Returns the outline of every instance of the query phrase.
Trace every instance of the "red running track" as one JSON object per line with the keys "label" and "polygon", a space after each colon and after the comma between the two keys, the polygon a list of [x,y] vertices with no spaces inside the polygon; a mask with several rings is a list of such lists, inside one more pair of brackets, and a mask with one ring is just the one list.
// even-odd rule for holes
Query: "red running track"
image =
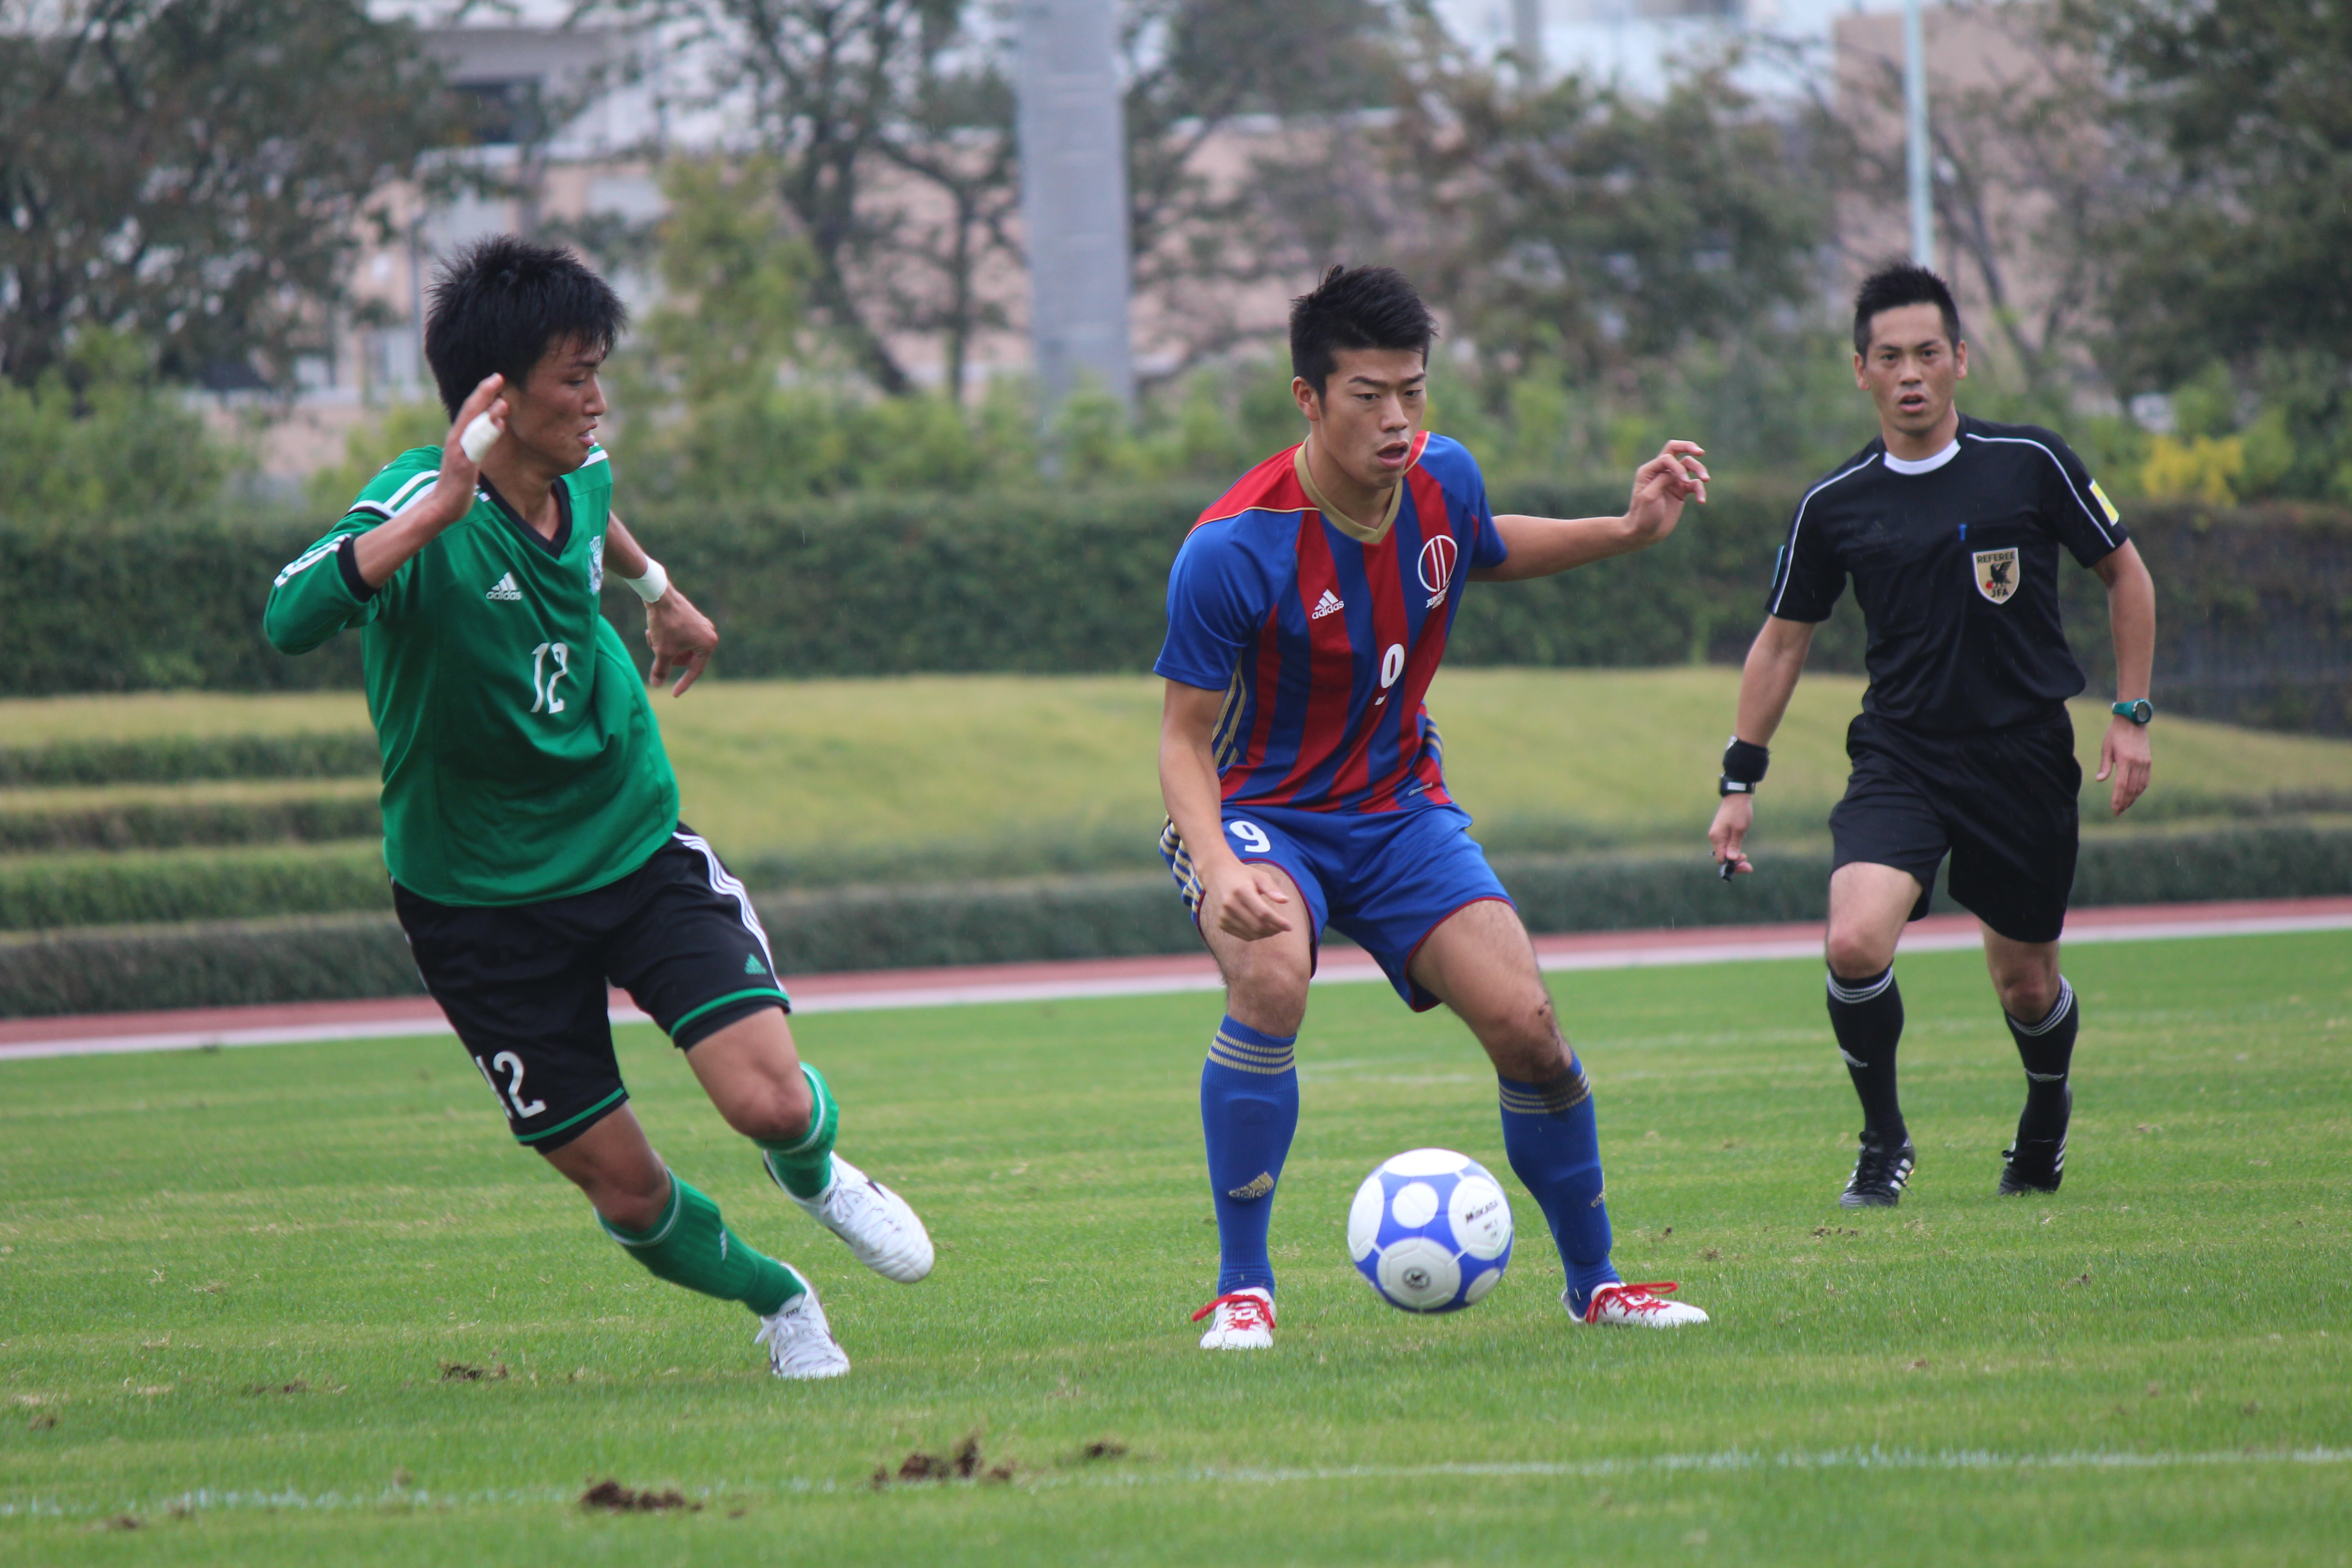
{"label": "red running track", "polygon": [[[416,997],[0,1020],[0,1059],[409,1036],[450,1032],[437,1005]],[[1218,990],[1216,970],[1205,953],[1181,955],[786,976],[797,1013],[850,1011]],[[1819,922],[1795,923],[1578,933],[1536,938],[1539,964],[1551,972],[1814,957],[1824,934]],[[2072,942],[2352,931],[2352,897],[2092,908],[2070,912],[2065,940]],[[1967,915],[1942,915],[1914,923],[1903,942],[1907,952],[1976,946],[1977,923]],[[1327,949],[1318,984],[1380,981],[1379,968],[1358,949]],[[625,994],[615,992],[614,1022],[645,1021]]]}

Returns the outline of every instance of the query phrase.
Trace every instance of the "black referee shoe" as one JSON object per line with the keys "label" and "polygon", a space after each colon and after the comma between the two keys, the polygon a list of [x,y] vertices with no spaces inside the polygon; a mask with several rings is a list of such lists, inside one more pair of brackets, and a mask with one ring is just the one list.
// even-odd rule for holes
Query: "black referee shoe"
{"label": "black referee shoe", "polygon": [[1855,1208],[1869,1206],[1894,1207],[1898,1204],[1916,1163],[1914,1143],[1906,1137],[1899,1145],[1889,1147],[1873,1142],[1865,1135],[1860,1144],[1856,1163],[1839,1202],[1842,1207]]}
{"label": "black referee shoe", "polygon": [[2070,1085],[2066,1086],[2061,1120],[2050,1138],[2026,1138],[2021,1120],[2019,1133],[2003,1153],[2004,1163],[1998,1188],[1998,1195],[2016,1195],[2030,1192],[2056,1193],[2062,1183],[2073,1095]]}
{"label": "black referee shoe", "polygon": [[1998,1188],[1999,1195],[2014,1195],[2033,1192],[2055,1194],[2063,1182],[2066,1139],[2063,1132],[2058,1138],[2048,1140],[2016,1139],[2003,1152],[2004,1163]]}

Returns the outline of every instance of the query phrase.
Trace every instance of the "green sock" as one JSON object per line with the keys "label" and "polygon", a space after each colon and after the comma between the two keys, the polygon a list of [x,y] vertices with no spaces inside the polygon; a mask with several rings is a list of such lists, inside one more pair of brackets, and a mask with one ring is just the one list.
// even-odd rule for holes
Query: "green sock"
{"label": "green sock", "polygon": [[627,1231],[599,1215],[599,1225],[655,1276],[700,1293],[741,1303],[764,1318],[809,1289],[793,1268],[746,1245],[726,1226],[714,1201],[672,1173],[672,1193],[667,1213],[652,1231],[641,1234]]}
{"label": "green sock", "polygon": [[811,1089],[813,1105],[810,1125],[804,1136],[790,1144],[761,1143],[764,1162],[772,1178],[790,1194],[811,1200],[823,1194],[833,1179],[832,1152],[838,1133],[839,1106],[821,1074],[803,1063],[801,1068]]}

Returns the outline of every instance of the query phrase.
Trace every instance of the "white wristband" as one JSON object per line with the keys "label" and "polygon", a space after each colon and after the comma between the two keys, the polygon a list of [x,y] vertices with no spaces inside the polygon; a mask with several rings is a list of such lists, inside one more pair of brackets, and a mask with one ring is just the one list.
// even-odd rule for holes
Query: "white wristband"
{"label": "white wristband", "polygon": [[668,590],[669,583],[666,571],[659,563],[647,555],[645,574],[635,578],[622,577],[618,579],[649,605],[659,599]]}

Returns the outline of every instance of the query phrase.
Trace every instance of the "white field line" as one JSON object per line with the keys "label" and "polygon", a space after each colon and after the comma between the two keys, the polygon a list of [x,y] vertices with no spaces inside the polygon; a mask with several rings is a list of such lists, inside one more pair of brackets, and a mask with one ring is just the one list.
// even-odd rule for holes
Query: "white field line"
{"label": "white field line", "polygon": [[[1892,1450],[1875,1447],[1769,1453],[1735,1449],[1712,1453],[1562,1461],[1296,1467],[1107,1468],[1073,1473],[1032,1472],[1014,1480],[1014,1489],[1112,1489],[1172,1485],[1267,1487],[1453,1479],[1591,1479],[1662,1474],[1887,1470],[1925,1472],[2143,1471],[2284,1466],[2332,1467],[2352,1463],[2352,1449],[2320,1447],[2250,1451],[2146,1452],[2095,1450],[2038,1454],[1970,1450]],[[0,1519],[229,1510],[337,1510],[572,1504],[577,1495],[566,1488],[524,1488],[451,1492],[394,1488],[377,1492],[305,1491],[200,1488],[129,1506],[37,1499],[0,1503]],[[700,1487],[685,1495],[695,1501],[747,1500],[773,1496],[866,1492],[872,1483],[788,1478]],[[939,1483],[909,1483],[903,1489],[924,1492]]]}
{"label": "white field line", "polygon": [[[1213,974],[1175,974],[894,988],[877,973],[874,988],[795,998],[794,1011],[801,1014],[873,1011],[1218,991],[1223,984]],[[436,1018],[319,1024],[26,1041],[0,1047],[0,1061],[45,1058],[439,1035],[452,1032],[445,1020]],[[1553,973],[1819,958],[1820,940],[1806,938],[1655,947],[1628,945],[1539,957],[1539,968]],[[2296,933],[2352,930],[2352,914],[2305,915],[2081,925],[2063,938],[2068,944]],[[1346,949],[1344,954],[1323,963],[1315,980],[1318,985],[1385,981],[1376,963]],[[1909,953],[1974,949],[1981,941],[1975,932],[1916,933],[1903,943]],[[648,1023],[647,1015],[625,1004],[610,1010],[614,1024]]]}

